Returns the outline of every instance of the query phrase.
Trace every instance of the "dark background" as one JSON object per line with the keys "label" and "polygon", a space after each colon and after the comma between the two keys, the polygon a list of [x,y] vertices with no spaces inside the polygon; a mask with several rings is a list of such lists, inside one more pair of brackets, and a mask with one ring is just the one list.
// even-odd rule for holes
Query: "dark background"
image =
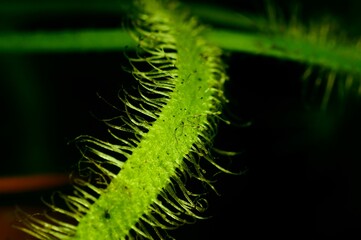
{"label": "dark background", "polygon": [[[215,185],[221,195],[209,194],[209,214],[213,218],[175,230],[174,235],[178,239],[254,239],[259,237],[298,238],[330,237],[334,236],[345,239],[361,237],[361,165],[359,149],[360,124],[359,99],[352,96],[346,100],[333,96],[326,111],[319,110],[322,91],[312,95],[304,94],[305,88],[300,79],[307,66],[302,64],[258,56],[237,53],[226,53],[225,60],[229,67],[230,80],[225,87],[230,102],[225,108],[225,117],[233,121],[229,127],[221,122],[215,143],[216,147],[225,150],[241,152],[236,158],[220,157],[219,162],[232,169],[246,171],[241,176],[217,175]],[[40,173],[69,173],[75,169],[76,163],[81,157],[72,140],[82,134],[87,134],[107,138],[106,127],[98,120],[115,116],[120,114],[98,96],[115,105],[121,103],[117,97],[119,90],[135,83],[121,68],[128,64],[122,52],[83,53],[1,54],[0,59],[1,159],[0,176],[30,175]],[[27,9],[0,14],[0,31],[50,31],[72,29],[121,27],[123,16],[112,9],[110,1],[101,11],[89,8],[90,3],[84,1],[84,9],[32,12]],[[337,1],[320,1],[302,0],[300,18],[306,22],[310,19],[321,19],[325,14],[339,22],[343,30],[354,36],[358,34],[361,21],[358,11],[361,7],[360,0]],[[22,205],[38,205],[40,197],[49,194],[54,190],[50,191],[0,195],[0,204],[5,206]],[[246,14],[264,14],[264,1],[223,1],[221,5]],[[294,2],[278,0],[273,3],[286,17],[291,14],[289,10]],[[42,6],[42,1],[19,1],[19,9],[26,4]],[[210,3],[219,4],[219,1],[206,1]]]}

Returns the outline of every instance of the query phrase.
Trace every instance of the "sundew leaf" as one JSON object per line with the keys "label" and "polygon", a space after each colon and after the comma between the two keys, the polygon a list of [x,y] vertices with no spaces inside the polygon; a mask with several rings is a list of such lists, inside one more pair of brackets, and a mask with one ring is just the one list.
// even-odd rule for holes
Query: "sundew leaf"
{"label": "sundew leaf", "polygon": [[[224,66],[220,58],[221,53],[220,49],[207,43],[200,35],[202,28],[196,20],[184,13],[175,2],[149,0],[137,1],[131,21],[133,28],[131,34],[139,46],[135,57],[129,57],[131,67],[130,71],[138,83],[139,95],[125,94],[122,100],[125,106],[125,115],[118,117],[123,123],[106,122],[115,141],[109,142],[89,136],[81,136],[78,141],[85,144],[84,161],[93,166],[88,168],[95,175],[96,183],[75,178],[74,195],[58,194],[66,207],[59,207],[53,202],[47,203],[51,210],[70,220],[64,221],[47,214],[39,218],[21,212],[23,225],[18,228],[40,239],[130,239],[134,238],[161,239],[166,236],[164,231],[204,218],[201,213],[205,210],[207,203],[202,194],[193,193],[186,187],[185,179],[194,179],[213,187],[205,176],[200,163],[206,160],[220,170],[229,172],[215,163],[209,151],[216,129],[215,123],[225,100],[222,89],[227,78]],[[133,137],[122,139],[122,132],[130,133]]]}

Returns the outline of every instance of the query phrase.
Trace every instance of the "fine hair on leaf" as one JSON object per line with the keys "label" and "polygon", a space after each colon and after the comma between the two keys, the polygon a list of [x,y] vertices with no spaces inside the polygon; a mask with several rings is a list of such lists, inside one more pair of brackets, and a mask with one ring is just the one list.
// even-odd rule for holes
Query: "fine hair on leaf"
{"label": "fine hair on leaf", "polygon": [[[129,93],[125,90],[120,99],[124,106],[124,113],[120,116],[104,121],[109,130],[112,140],[103,140],[92,136],[82,135],[77,140],[83,157],[79,166],[80,171],[86,174],[73,180],[74,184],[73,194],[55,194],[47,204],[50,210],[41,217],[30,215],[19,210],[23,225],[18,228],[39,239],[164,239],[169,235],[166,231],[207,217],[203,213],[208,205],[203,192],[192,192],[188,182],[195,181],[214,189],[202,166],[206,163],[212,165],[219,171],[230,172],[215,162],[210,152],[212,140],[216,133],[216,123],[220,118],[222,105],[226,100],[223,94],[223,84],[227,79],[219,48],[209,44],[201,35],[204,28],[175,1],[136,1],[128,26],[129,32],[138,46],[134,53],[128,53],[129,65],[126,69],[136,81],[135,91]],[[61,199],[63,207],[58,207],[55,199]],[[62,219],[54,216],[63,215]]]}

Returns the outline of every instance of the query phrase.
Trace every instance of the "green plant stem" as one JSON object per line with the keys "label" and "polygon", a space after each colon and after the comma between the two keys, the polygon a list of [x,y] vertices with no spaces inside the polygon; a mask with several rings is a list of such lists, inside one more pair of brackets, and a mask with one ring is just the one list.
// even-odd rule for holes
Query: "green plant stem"
{"label": "green plant stem", "polygon": [[283,59],[295,61],[312,65],[317,65],[334,70],[342,71],[359,74],[361,73],[361,59],[358,48],[351,45],[337,45],[324,42],[317,43],[303,39],[287,36],[253,33],[247,33],[223,30],[217,30],[208,32],[207,39],[222,48],[227,50],[267,56]]}
{"label": "green plant stem", "polygon": [[[75,187],[72,195],[59,195],[68,208],[64,209],[55,205],[55,201],[48,204],[53,211],[74,219],[76,226],[48,216],[47,222],[30,215],[25,215],[22,221],[25,226],[20,229],[39,239],[82,239],[86,240],[111,239],[133,239],[132,235],[137,234],[147,239],[154,239],[151,234],[157,235],[156,239],[160,239],[161,230],[168,230],[204,217],[200,216],[204,210],[203,195],[190,192],[182,181],[194,178],[211,187],[210,181],[206,179],[200,164],[200,157],[215,166],[220,170],[224,169],[215,163],[208,150],[216,131],[216,120],[221,111],[221,106],[225,101],[223,94],[223,85],[227,78],[221,58],[221,50],[217,47],[208,44],[201,34],[202,28],[172,3],[154,0],[144,0],[136,3],[135,7],[137,11],[133,25],[135,30],[131,33],[139,47],[135,57],[129,57],[132,74],[139,84],[138,88],[140,96],[125,95],[122,100],[126,107],[124,116],[120,117],[121,123],[108,122],[109,132],[117,141],[112,143],[84,135],[77,140],[86,144],[83,154],[84,159],[95,167],[83,169],[91,172],[97,185],[80,179],[74,179]],[[102,36],[101,39],[112,40],[112,47],[125,48],[119,40],[122,36]],[[68,34],[65,42],[53,36],[49,47],[53,48],[55,42],[75,44]],[[122,139],[124,131],[134,134],[134,138],[128,137]],[[45,35],[40,35],[43,45],[47,44]],[[62,45],[62,49],[67,49],[74,45]],[[89,42],[97,43],[98,39],[90,38]],[[76,42],[82,48],[83,40]],[[155,229],[150,233],[150,227]]]}
{"label": "green plant stem", "polygon": [[91,30],[73,31],[51,32],[12,33],[0,34],[0,52],[5,53],[18,53],[41,52],[72,52],[95,51],[103,51],[124,50],[127,48],[135,48],[135,42],[126,31],[110,29],[111,30]]}
{"label": "green plant stem", "polygon": [[260,18],[253,16],[248,18],[247,14],[237,12],[229,9],[214,5],[210,4],[189,3],[187,5],[191,10],[194,15],[198,17],[203,21],[208,22],[214,24],[221,25],[225,27],[230,27],[238,29],[254,29],[262,23]]}
{"label": "green plant stem", "polygon": [[[233,31],[227,30],[216,30],[209,30],[206,35],[207,39],[217,45],[226,50],[234,51],[267,56],[296,61],[308,64],[320,66],[335,70],[359,74],[361,73],[361,58],[356,48],[351,45],[333,45],[326,43],[320,44],[302,39],[298,39],[287,36]],[[125,30],[119,30],[110,29],[106,30],[92,30],[55,32],[51,33],[47,32],[29,33],[9,33],[0,35],[0,53],[8,52],[15,53],[38,52],[72,52],[95,51],[108,51],[132,49],[136,46],[134,42]]]}

